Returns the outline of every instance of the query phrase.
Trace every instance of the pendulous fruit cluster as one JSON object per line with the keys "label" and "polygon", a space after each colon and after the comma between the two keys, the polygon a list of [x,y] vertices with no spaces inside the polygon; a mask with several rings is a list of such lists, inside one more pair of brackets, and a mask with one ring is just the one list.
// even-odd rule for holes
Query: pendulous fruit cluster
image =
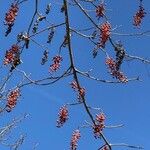
{"label": "pendulous fruit cluster", "polygon": [[105,48],[105,44],[108,40],[110,36],[111,32],[111,24],[108,22],[103,23],[100,27],[100,40],[98,44],[98,47],[103,48]]}
{"label": "pendulous fruit cluster", "polygon": [[54,57],[53,57],[52,61],[53,59],[53,63],[54,64],[50,65],[50,67],[49,71],[51,72],[55,72],[60,68],[60,64],[62,60],[63,60],[61,56],[58,55]]}
{"label": "pendulous fruit cluster", "polygon": [[74,89],[77,93],[78,91],[78,98],[81,103],[82,101],[82,100],[85,95],[85,88],[81,87],[78,87],[77,82],[76,81],[72,81],[70,85],[71,85],[72,89]]}
{"label": "pendulous fruit cluster", "polygon": [[20,49],[21,48],[17,45],[15,44],[13,45],[12,45],[10,49],[6,51],[5,56],[3,63],[5,65],[7,65],[11,63],[15,63],[13,62],[17,59],[15,58],[18,57]]}
{"label": "pendulous fruit cluster", "polygon": [[99,4],[96,8],[96,17],[100,18],[104,16],[105,8],[103,3]]}
{"label": "pendulous fruit cluster", "polygon": [[127,77],[121,72],[117,69],[117,66],[115,60],[112,59],[114,58],[107,57],[106,62],[106,64],[108,67],[110,74],[121,82],[125,83],[128,82]]}
{"label": "pendulous fruit cluster", "polygon": [[77,148],[77,143],[81,136],[80,131],[79,130],[75,130],[72,135],[71,141],[70,144],[70,150],[76,150]]}
{"label": "pendulous fruit cluster", "polygon": [[139,9],[134,16],[133,25],[139,27],[141,24],[142,20],[145,16],[146,13],[142,5],[141,6],[140,4]]}
{"label": "pendulous fruit cluster", "polygon": [[7,99],[6,110],[7,112],[11,112],[14,107],[16,106],[18,98],[19,98],[20,94],[20,89],[18,88],[14,90],[9,93]]}
{"label": "pendulous fruit cluster", "polygon": [[67,107],[66,106],[62,106],[64,107],[61,107],[58,114],[57,127],[62,127],[64,123],[68,120],[68,116],[69,116]]}
{"label": "pendulous fruit cluster", "polygon": [[7,36],[11,31],[13,26],[16,19],[16,17],[18,13],[19,9],[18,4],[11,4],[11,6],[7,13],[6,12],[5,19],[5,25],[7,26],[7,30],[5,36]]}
{"label": "pendulous fruit cluster", "polygon": [[93,126],[93,130],[94,136],[95,138],[99,138],[101,135],[101,133],[105,126],[104,123],[105,119],[105,115],[103,113],[99,113],[101,114],[96,115],[95,124]]}

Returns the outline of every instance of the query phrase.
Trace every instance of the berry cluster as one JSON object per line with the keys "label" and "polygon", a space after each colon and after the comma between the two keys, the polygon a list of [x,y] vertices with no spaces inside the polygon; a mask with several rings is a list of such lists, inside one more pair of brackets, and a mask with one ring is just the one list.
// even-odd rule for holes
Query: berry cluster
{"label": "berry cluster", "polygon": [[141,23],[143,18],[144,18],[146,13],[142,5],[141,6],[140,4],[139,9],[134,16],[133,25],[139,27]]}
{"label": "berry cluster", "polygon": [[75,130],[72,135],[71,141],[70,144],[70,150],[76,150],[77,148],[77,143],[81,136],[80,131],[79,130]]}
{"label": "berry cluster", "polygon": [[66,106],[62,106],[64,107],[61,107],[58,114],[57,127],[62,127],[64,123],[68,120],[68,116],[69,116],[67,107]]}
{"label": "berry cluster", "polygon": [[61,56],[58,55],[54,57],[53,57],[52,61],[53,59],[53,63],[54,64],[50,65],[50,69],[49,70],[50,72],[54,72],[58,70],[60,68],[60,64],[62,60],[63,60]]}
{"label": "berry cluster", "polygon": [[16,59],[17,59],[19,54],[20,48],[18,45],[14,44],[15,45],[12,45],[10,49],[6,51],[5,57],[3,63],[5,65],[12,63],[14,64]]}
{"label": "berry cluster", "polygon": [[123,73],[118,70],[117,71],[117,66],[115,60],[114,62],[113,58],[109,58],[109,56],[106,60],[106,65],[107,65],[111,75],[117,79],[121,82],[125,82],[123,83],[128,82],[127,78],[126,75],[125,77]]}
{"label": "berry cluster", "polygon": [[14,90],[9,93],[7,99],[6,110],[7,112],[11,112],[11,110],[15,107],[17,103],[17,99],[18,99],[20,95],[20,91],[18,87],[17,89]]}
{"label": "berry cluster", "polygon": [[108,22],[103,23],[100,27],[100,33],[101,31],[100,36],[100,43],[99,41],[98,46],[104,48],[105,47],[105,43],[106,43],[110,36],[111,31],[110,33],[111,28],[111,24]]}
{"label": "berry cluster", "polygon": [[98,17],[99,18],[104,16],[104,10],[105,12],[104,4],[102,3],[96,7],[96,17]]}
{"label": "berry cluster", "polygon": [[101,133],[105,126],[104,123],[105,119],[105,115],[102,113],[101,113],[97,115],[96,114],[95,125],[93,125],[93,130],[94,136],[95,138],[99,138],[101,135]]}
{"label": "berry cluster", "polygon": [[72,81],[71,84],[70,84],[73,89],[78,92],[78,97],[79,101],[83,101],[82,100],[85,95],[85,88],[79,87],[78,86],[76,81]]}
{"label": "berry cluster", "polygon": [[5,25],[9,26],[8,27],[5,35],[6,36],[11,32],[12,28],[12,27],[14,24],[14,22],[16,18],[19,8],[17,4],[12,4],[10,8],[6,14],[5,17]]}

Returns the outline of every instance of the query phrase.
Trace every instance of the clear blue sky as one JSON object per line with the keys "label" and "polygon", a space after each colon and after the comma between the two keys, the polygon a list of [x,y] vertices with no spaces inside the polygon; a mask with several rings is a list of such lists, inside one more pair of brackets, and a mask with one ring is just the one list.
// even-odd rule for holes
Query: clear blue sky
{"label": "clear blue sky", "polygon": [[[149,109],[150,105],[150,95],[149,91],[150,87],[150,66],[139,61],[125,61],[122,67],[123,72],[130,78],[139,76],[142,82],[136,81],[130,82],[126,84],[107,84],[89,80],[86,78],[80,78],[81,83],[86,89],[86,97],[89,105],[95,107],[100,107],[106,115],[106,125],[111,125],[124,124],[124,127],[116,129],[105,129],[104,132],[111,143],[126,143],[132,145],[138,145],[143,146],[145,150],[149,150],[150,144],[149,145],[150,134],[149,130],[150,124],[150,113]],[[74,106],[69,108],[70,116],[68,121],[62,128],[58,129],[56,127],[57,114],[60,107],[67,102],[75,102],[76,96],[68,84],[72,81],[72,77],[62,80],[55,84],[47,86],[36,86],[32,85],[24,87],[21,91],[22,95],[16,107],[11,113],[1,116],[1,121],[0,125],[6,124],[14,118],[24,113],[29,113],[30,117],[26,119],[16,128],[12,134],[15,138],[21,133],[25,133],[27,136],[24,143],[20,149],[25,150],[31,150],[34,143],[38,142],[39,144],[36,150],[54,149],[52,150],[65,150],[69,149],[70,139],[73,130],[84,123],[84,120],[90,121],[82,106]],[[150,10],[149,12],[150,1],[144,0],[144,6],[147,14],[143,21],[142,25],[140,29],[135,29],[132,24],[133,15],[134,15],[138,7],[138,1],[132,1],[128,0],[124,1],[114,0],[116,1],[106,0],[107,8],[107,14],[114,29],[117,25],[119,27],[113,32],[126,33],[135,33],[149,30],[150,24]],[[56,31],[54,39],[51,45],[46,44],[47,36],[47,32],[40,35],[35,38],[36,41],[46,45],[50,51],[49,60],[45,66],[40,66],[43,50],[32,42],[31,41],[29,49],[25,49],[21,57],[23,62],[19,67],[27,73],[31,73],[31,78],[38,79],[49,75],[48,70],[52,57],[58,53],[58,46],[63,38],[64,32],[62,28]],[[105,58],[104,54],[101,51],[95,59],[92,58],[92,53],[93,45],[88,41],[73,34],[73,47],[76,66],[82,71],[93,69],[93,75],[102,79],[112,80],[112,77],[108,73],[104,62]],[[5,28],[3,24],[5,13],[8,9],[12,1],[4,0],[0,0],[0,11],[1,15],[0,22],[1,31],[0,29],[1,40],[0,38],[1,49],[0,53],[2,60],[6,51],[12,44],[16,42],[16,34],[22,31],[26,31],[28,25],[34,10],[34,0],[29,1],[22,4],[16,21],[11,34],[6,38],[5,36],[4,38]],[[128,54],[136,55],[146,58],[150,58],[149,45],[149,36],[132,37],[111,35],[114,40],[121,40]],[[78,144],[78,150],[96,150],[101,146],[101,142],[99,139],[95,139],[91,130],[91,129],[81,128],[81,138]],[[63,22],[63,13],[60,13],[61,4],[61,0],[52,1],[48,0],[42,0],[39,4],[39,12],[44,13],[47,3],[52,3],[52,10],[48,17],[49,22],[55,24]],[[78,8],[71,8],[70,17],[71,15],[71,26],[78,29],[85,27],[90,27],[90,23],[80,12]],[[69,61],[67,48],[62,50],[63,62],[62,67],[58,73],[59,74],[65,69]],[[21,74],[15,73],[11,80],[10,80],[7,88],[15,86],[21,80]],[[114,56],[114,49],[108,44],[106,49],[110,55]],[[1,78],[7,73],[6,68],[1,70]],[[113,150],[128,149],[128,148],[113,147]],[[42,23],[39,28],[43,28],[47,26],[47,24]],[[4,150],[8,148],[0,146],[0,150]],[[90,11],[90,15],[94,18],[95,16]],[[91,8],[87,5],[85,5],[86,9]],[[94,110],[93,114],[97,112]]]}

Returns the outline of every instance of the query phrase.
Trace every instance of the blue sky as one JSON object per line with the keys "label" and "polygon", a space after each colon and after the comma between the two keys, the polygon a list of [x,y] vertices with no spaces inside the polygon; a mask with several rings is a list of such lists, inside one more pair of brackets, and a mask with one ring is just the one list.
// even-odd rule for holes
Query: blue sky
{"label": "blue sky", "polygon": [[[85,87],[87,103],[93,107],[100,107],[106,115],[106,125],[111,125],[124,124],[124,127],[116,129],[105,129],[104,132],[111,144],[112,143],[126,143],[132,145],[138,145],[143,146],[145,150],[148,150],[149,146],[150,132],[149,134],[150,118],[149,120],[150,113],[149,109],[150,103],[150,95],[149,91],[150,87],[150,68],[149,64],[144,64],[137,60],[132,61],[125,61],[122,66],[122,71],[130,78],[139,76],[142,81],[133,81],[126,84],[110,84],[93,81],[79,76],[81,84]],[[72,77],[68,77],[52,85],[46,86],[38,86],[32,85],[24,87],[21,91],[22,95],[16,107],[11,113],[2,115],[0,125],[8,124],[13,118],[25,113],[29,113],[31,115],[21,123],[12,133],[13,137],[17,137],[21,133],[25,133],[27,136],[24,143],[20,149],[25,150],[31,150],[34,144],[35,143],[39,143],[37,150],[53,149],[56,150],[65,150],[69,149],[70,139],[73,130],[79,126],[84,124],[84,120],[90,121],[82,106],[75,106],[69,107],[69,119],[65,125],[61,128],[57,130],[56,126],[57,114],[60,107],[68,102],[76,102],[76,95],[72,90],[68,84],[72,81]],[[41,66],[40,64],[43,52],[43,49],[31,42],[29,49],[24,50],[21,57],[23,62],[18,68],[24,70],[27,74],[31,74],[31,79],[38,79],[50,75],[48,71],[52,57],[58,53],[58,48],[62,41],[65,32],[65,28],[57,28],[52,44],[46,44],[47,36],[47,32],[39,35],[34,39],[38,42],[46,45],[49,50],[49,59],[45,66]],[[150,2],[147,0],[143,0],[144,7],[147,13],[139,30],[133,27],[132,22],[133,16],[138,8],[138,1],[132,1],[128,0],[124,1],[110,0],[106,0],[107,14],[113,28],[118,27],[114,32],[123,33],[137,33],[149,30],[150,23],[149,20],[149,8]],[[105,62],[105,56],[100,50],[97,57],[93,60],[92,53],[93,45],[88,41],[74,34],[72,37],[72,45],[74,53],[75,63],[78,69],[82,71],[87,71],[93,68],[92,75],[102,79],[113,80],[106,69]],[[2,62],[5,52],[10,46],[16,42],[16,36],[19,32],[26,31],[32,16],[34,5],[34,0],[23,3],[20,7],[19,13],[11,34],[7,38],[4,36],[5,30],[3,23],[5,14],[11,3],[11,1],[5,0],[0,0],[0,10],[1,16],[0,21],[1,49],[0,53]],[[140,56],[148,59],[150,58],[149,45],[149,36],[130,37],[128,36],[117,36],[112,34],[113,41],[121,40],[128,54]],[[97,150],[101,145],[101,140],[95,139],[91,129],[87,128],[81,128],[81,138],[78,144],[78,150]],[[48,3],[52,3],[52,9],[47,19],[53,24],[57,24],[63,22],[63,13],[60,13],[61,4],[61,0],[57,1],[43,0],[39,3],[39,12],[44,13],[45,8]],[[75,8],[71,6],[70,11],[70,19],[72,28],[81,29],[92,25],[79,10],[77,7]],[[61,68],[56,75],[59,75],[69,64],[68,49],[62,49],[63,62]],[[7,85],[7,89],[14,87],[22,78],[21,74],[15,72],[11,79]],[[110,56],[114,56],[114,50],[108,42],[106,49]],[[6,74],[8,70],[5,66],[1,71],[0,77],[3,78]],[[97,23],[101,23],[102,20],[97,21],[93,12],[89,13]],[[38,30],[45,28],[48,24],[42,22]],[[114,147],[113,150],[128,149],[123,147]],[[3,146],[0,146],[1,150],[9,149]],[[91,9],[88,4],[84,5],[87,9]],[[93,114],[97,114],[97,111],[93,111]]]}

